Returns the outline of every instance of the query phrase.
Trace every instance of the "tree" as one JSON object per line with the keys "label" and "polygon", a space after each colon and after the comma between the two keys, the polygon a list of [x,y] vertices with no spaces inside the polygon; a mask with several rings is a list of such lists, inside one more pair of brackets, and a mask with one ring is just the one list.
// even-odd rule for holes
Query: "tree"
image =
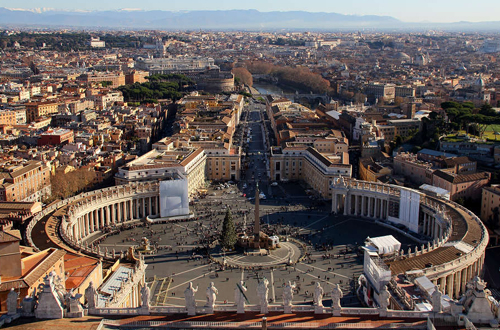
{"label": "tree", "polygon": [[237,241],[237,239],[234,222],[233,221],[231,212],[229,208],[228,208],[224,219],[223,224],[221,236],[221,244],[223,248],[228,249],[233,249]]}
{"label": "tree", "polygon": [[248,86],[253,86],[253,79],[252,75],[246,68],[242,67],[237,67],[232,69],[232,71],[235,77],[235,81],[237,80],[242,83]]}

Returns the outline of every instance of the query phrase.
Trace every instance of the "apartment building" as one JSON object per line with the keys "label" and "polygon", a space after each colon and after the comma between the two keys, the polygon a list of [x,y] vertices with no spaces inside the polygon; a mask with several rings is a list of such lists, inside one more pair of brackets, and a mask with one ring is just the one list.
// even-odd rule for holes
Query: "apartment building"
{"label": "apartment building", "polygon": [[58,113],[58,109],[59,105],[57,102],[31,102],[25,104],[26,108],[26,122],[30,123],[41,117],[48,116],[52,114]]}
{"label": "apartment building", "polygon": [[434,170],[431,163],[423,161],[418,159],[417,155],[408,153],[401,153],[394,157],[393,163],[394,169],[394,174],[403,176],[407,178],[414,184],[419,186],[423,184],[432,184],[432,179]]}
{"label": "apartment building", "polygon": [[352,173],[352,167],[349,163],[348,153],[343,152],[335,154],[323,154],[319,152],[314,148],[305,146],[289,147],[284,148],[278,147],[271,148],[270,168],[270,172],[272,180],[281,181],[293,181],[300,180],[305,182],[323,198],[331,198],[331,191],[330,187],[334,178],[340,176],[351,177]]}
{"label": "apartment building", "polygon": [[50,167],[39,161],[27,161],[29,162],[14,164],[16,163],[5,163],[0,168],[0,200],[11,202],[17,201],[32,202],[36,201],[41,202],[44,197],[49,196],[51,192],[50,175]]}
{"label": "apartment building", "polygon": [[206,173],[207,179],[217,181],[230,181],[240,180],[241,174],[241,153],[239,148],[227,149],[220,147],[218,148],[205,148],[204,151],[207,157],[206,162]]}
{"label": "apartment building", "polygon": [[369,97],[377,99],[383,98],[387,101],[392,100],[395,98],[395,85],[393,84],[371,83],[372,84],[368,84],[365,88],[365,94]]}
{"label": "apartment building", "polygon": [[488,184],[492,174],[488,172],[481,172],[469,174],[457,174],[439,170],[435,171],[433,176],[432,185],[446,190],[450,192],[450,200],[456,200],[460,198],[476,200],[482,197],[481,196],[482,188]]}
{"label": "apartment building", "polygon": [[359,161],[359,171],[360,179],[365,181],[378,182],[381,178],[392,175],[392,169],[377,163],[371,158],[361,158]]}
{"label": "apartment building", "polygon": [[120,71],[113,72],[100,72],[88,73],[80,75],[76,80],[86,83],[100,83],[104,82],[111,84],[107,87],[116,88],[120,86],[125,85],[125,75]]}
{"label": "apartment building", "polygon": [[17,116],[15,111],[3,110],[5,111],[0,111],[0,125],[3,125],[12,126],[17,124]]}
{"label": "apartment building", "polygon": [[499,218],[498,220],[500,221],[500,185],[493,185],[490,187],[482,187],[481,213],[480,218],[484,222],[492,221],[495,214],[498,214]]}

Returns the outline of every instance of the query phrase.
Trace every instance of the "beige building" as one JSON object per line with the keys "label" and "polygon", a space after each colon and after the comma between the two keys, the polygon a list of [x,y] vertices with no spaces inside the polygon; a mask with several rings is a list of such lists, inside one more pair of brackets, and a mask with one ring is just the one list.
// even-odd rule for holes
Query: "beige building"
{"label": "beige building", "polygon": [[170,179],[174,175],[179,173],[188,180],[188,193],[193,194],[204,187],[206,178],[206,156],[202,148],[174,148],[173,143],[169,141],[171,143],[166,144],[164,149],[154,149],[120,168],[115,176],[115,181],[116,185],[126,184],[132,182]]}
{"label": "beige building", "polygon": [[51,190],[50,177],[50,167],[45,165],[41,162],[37,161],[31,161],[21,164],[5,164],[0,169],[0,201],[24,201],[28,202],[37,201],[41,201],[46,196],[50,195]]}
{"label": "beige building", "polygon": [[428,184],[432,184],[433,174],[432,164],[418,159],[416,155],[408,153],[399,153],[394,159],[394,173],[397,175],[401,175],[409,179],[413,183],[417,185]]}
{"label": "beige building", "polygon": [[26,108],[26,122],[30,123],[41,117],[47,116],[49,115],[58,113],[59,104],[55,102],[33,102],[25,104]]}
{"label": "beige building", "polygon": [[446,190],[450,192],[450,199],[454,201],[460,198],[475,200],[481,198],[481,192],[483,187],[489,183],[492,174],[488,172],[481,172],[470,174],[458,174],[446,172],[441,170],[434,171],[432,185]]}
{"label": "beige building", "polygon": [[500,217],[500,185],[493,185],[490,187],[483,187],[482,191],[481,212],[481,220],[486,223],[491,220],[495,220],[493,218],[496,212],[496,208],[499,212]]}
{"label": "beige building", "polygon": [[376,163],[372,158],[361,158],[359,161],[359,171],[360,179],[366,181],[375,182],[379,182],[379,179],[383,177],[392,175],[392,169],[381,165]]}
{"label": "beige building", "polygon": [[288,147],[283,149],[279,147],[275,147],[271,149],[270,168],[271,179],[277,181],[295,181],[300,180],[305,182],[323,198],[331,198],[331,191],[330,187],[333,179],[340,176],[351,177],[352,173],[352,167],[349,163],[349,158],[348,153],[344,152],[333,154],[325,154],[318,152],[315,148],[304,146],[298,147]]}
{"label": "beige building", "polygon": [[119,72],[105,73],[98,73],[100,72],[84,74],[78,77],[77,80],[81,81],[85,83],[100,83],[105,82],[110,83],[109,87],[114,88],[125,85],[125,75],[120,70]]}

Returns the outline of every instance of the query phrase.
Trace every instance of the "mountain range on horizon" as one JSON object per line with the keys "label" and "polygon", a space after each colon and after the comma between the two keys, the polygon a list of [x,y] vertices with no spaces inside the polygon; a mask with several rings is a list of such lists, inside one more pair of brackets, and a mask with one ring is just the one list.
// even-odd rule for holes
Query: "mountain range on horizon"
{"label": "mountain range on horizon", "polygon": [[224,10],[202,11],[182,11],[178,12],[157,10],[149,11],[123,9],[114,11],[73,11],[51,10],[23,10],[0,7],[0,27],[7,28],[11,27],[74,28],[127,29],[193,30],[194,29],[268,31],[284,29],[289,30],[302,30],[306,29],[324,31],[361,30],[369,29],[376,30],[421,30],[436,29],[448,31],[498,31],[500,27],[500,21],[490,22],[477,22],[435,23],[429,22],[413,23],[403,22],[393,17],[388,16],[366,15],[362,16],[320,12],[285,11],[262,12],[255,10]]}

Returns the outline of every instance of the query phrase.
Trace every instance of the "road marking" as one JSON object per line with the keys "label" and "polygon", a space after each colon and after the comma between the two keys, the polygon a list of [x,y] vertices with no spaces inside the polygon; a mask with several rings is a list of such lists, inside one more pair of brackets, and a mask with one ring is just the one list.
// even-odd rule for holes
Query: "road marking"
{"label": "road marking", "polygon": [[[342,277],[347,278],[345,279],[350,279],[350,277],[337,273],[330,271],[328,271],[324,269],[307,264],[299,264],[302,265],[306,266],[304,267],[309,267],[320,270],[320,271],[325,272],[336,275]],[[297,270],[299,270],[298,267]]]}
{"label": "road marking", "polygon": [[194,268],[192,268],[188,270],[178,273],[174,273],[176,274],[171,276],[173,277],[176,276],[189,272],[202,268],[210,266],[207,264],[208,265],[204,265]]}
{"label": "road marking", "polygon": [[272,294],[273,303],[277,302],[276,301],[275,292],[274,280],[274,277],[273,272],[274,274],[274,269],[271,269],[271,274],[270,278],[271,276]]}
{"label": "road marking", "polygon": [[184,282],[174,287],[169,288],[169,292],[171,290],[173,290],[188,283],[203,277],[212,273],[215,273],[217,270],[218,269],[214,270],[205,274],[203,274],[201,275]]}

